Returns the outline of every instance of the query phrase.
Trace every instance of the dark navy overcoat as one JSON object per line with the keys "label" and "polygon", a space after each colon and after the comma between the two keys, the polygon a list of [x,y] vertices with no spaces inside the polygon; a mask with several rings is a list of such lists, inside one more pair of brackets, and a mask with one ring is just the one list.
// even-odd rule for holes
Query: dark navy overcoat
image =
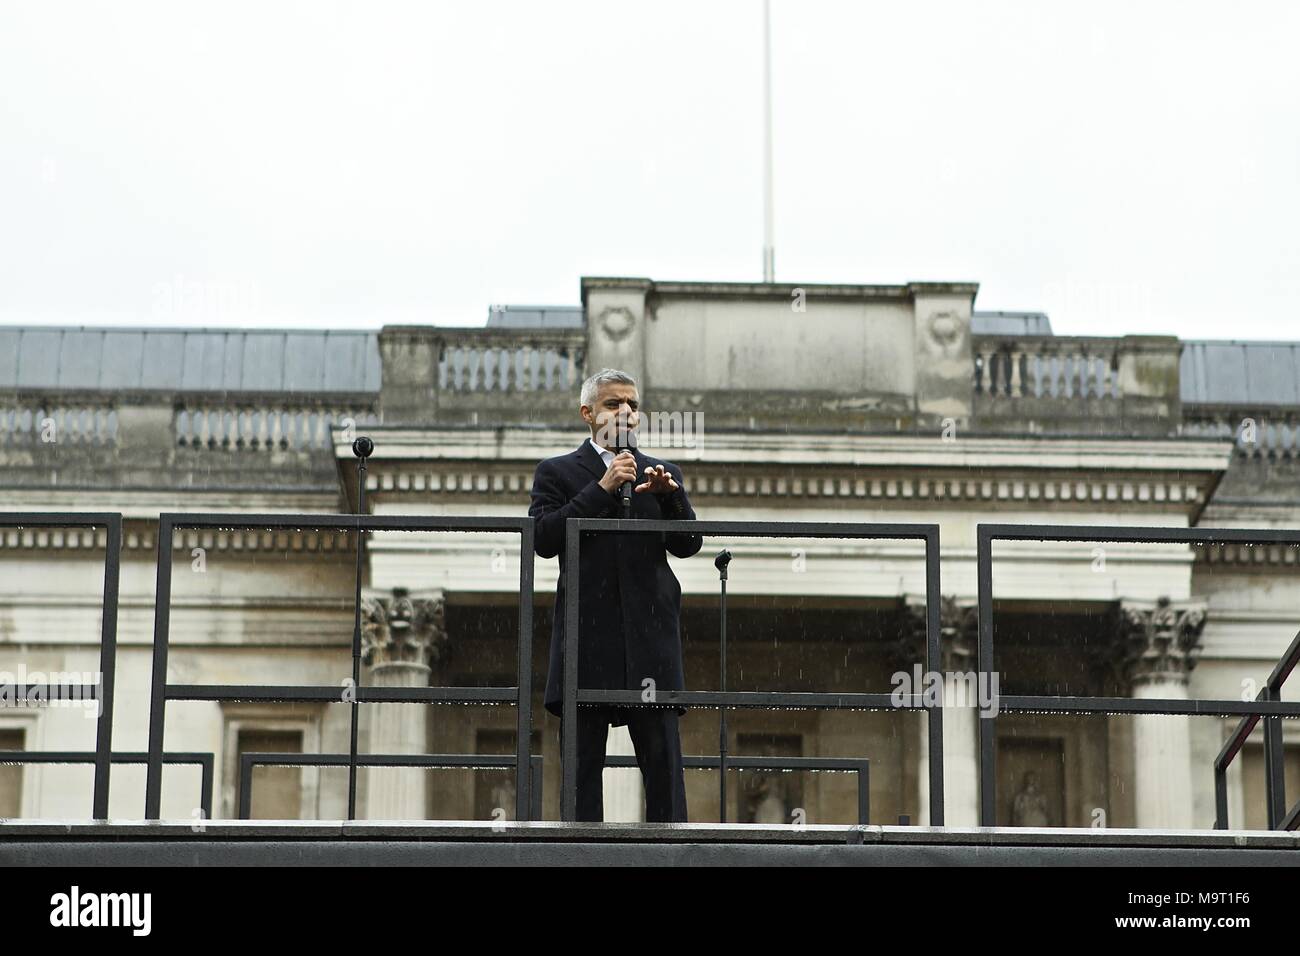
{"label": "dark navy overcoat", "polygon": [[[580,540],[579,686],[584,689],[644,690],[648,678],[658,690],[685,690],[679,620],[681,587],[666,559],[668,552],[681,559],[695,555],[703,545],[702,535],[687,533],[654,533],[584,532]],[[562,660],[566,590],[565,523],[569,517],[619,517],[619,500],[598,484],[607,469],[599,454],[586,439],[575,451],[542,460],[535,470],[529,514],[534,520],[534,549],[539,558],[559,557],[560,570],[554,615],[544,707],[560,716],[563,675]],[[634,449],[638,478],[634,485],[643,482],[645,468],[662,464],[680,488],[663,496],[644,491],[632,493],[632,518],[695,520],[679,466]],[[613,725],[626,723],[616,715]]]}

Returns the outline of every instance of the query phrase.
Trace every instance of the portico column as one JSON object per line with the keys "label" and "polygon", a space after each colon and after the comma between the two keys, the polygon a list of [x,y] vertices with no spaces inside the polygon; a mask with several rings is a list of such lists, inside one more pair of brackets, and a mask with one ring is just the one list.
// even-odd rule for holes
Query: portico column
{"label": "portico column", "polygon": [[[639,768],[607,768],[603,771],[602,782],[603,804],[604,809],[603,818],[605,822],[640,822],[644,821],[643,780]],[[609,727],[606,750],[607,755],[619,755],[634,756],[635,752],[628,726]]]}
{"label": "portico column", "polygon": [[[1188,700],[1189,673],[1195,665],[1200,649],[1200,638],[1206,619],[1206,602],[1196,601],[1173,602],[1163,597],[1155,602],[1121,600],[1119,662],[1133,698]],[[1136,824],[1139,828],[1188,829],[1193,827],[1191,748],[1189,720],[1186,716],[1160,715],[1133,716]]]}
{"label": "portico column", "polygon": [[[445,653],[448,637],[445,626],[445,597],[441,591],[413,598],[406,589],[397,588],[388,596],[377,595],[363,598],[363,661],[370,669],[363,679],[363,685],[379,687],[428,687],[432,662]],[[393,768],[370,768],[367,772],[366,818],[373,819],[424,819],[426,815],[426,776],[429,771]],[[416,704],[374,703],[366,705],[369,721],[369,753],[416,754],[427,753],[426,708]]]}
{"label": "portico column", "polygon": [[[941,635],[941,668],[943,679],[944,802],[945,826],[978,826],[978,754],[977,707],[979,700],[975,676],[977,635],[977,607],[975,601],[941,597],[940,619]],[[920,825],[930,825],[929,749],[928,716],[922,711],[918,767],[918,803],[916,822]],[[909,674],[914,675],[913,665],[919,662],[924,676],[926,641],[926,613],[924,598],[908,597],[907,604],[912,631],[909,643],[911,659],[907,664]],[[913,691],[923,694],[926,683]]]}

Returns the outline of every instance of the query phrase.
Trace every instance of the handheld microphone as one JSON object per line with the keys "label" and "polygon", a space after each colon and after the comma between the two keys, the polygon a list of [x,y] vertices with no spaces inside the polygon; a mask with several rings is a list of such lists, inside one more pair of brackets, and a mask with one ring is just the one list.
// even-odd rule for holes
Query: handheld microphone
{"label": "handheld microphone", "polygon": [[[631,499],[633,484],[631,480],[627,480],[621,484],[619,492],[620,503],[623,517],[630,517],[631,511]],[[622,440],[616,443],[615,451],[616,455],[626,451],[630,451],[630,449]]]}
{"label": "handheld microphone", "polygon": [[[631,451],[634,445],[634,440],[631,433],[624,424],[620,423],[615,440],[615,455],[620,454],[625,451]],[[631,517],[631,502],[633,482],[629,480],[622,483],[620,487],[619,494],[622,516],[626,518]]]}

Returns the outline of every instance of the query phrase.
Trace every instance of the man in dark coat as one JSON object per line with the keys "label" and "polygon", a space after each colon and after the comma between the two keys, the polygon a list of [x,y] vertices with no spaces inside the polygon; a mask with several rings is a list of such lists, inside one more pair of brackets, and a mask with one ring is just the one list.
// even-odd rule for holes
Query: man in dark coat
{"label": "man in dark coat", "polygon": [[[579,688],[654,691],[685,690],[679,623],[681,588],[664,555],[687,558],[699,552],[704,539],[698,534],[583,532],[580,545]],[[560,568],[544,704],[550,713],[561,716],[565,603],[565,523],[569,517],[620,517],[619,488],[626,481],[633,481],[632,518],[695,520],[679,466],[635,449],[614,453],[615,435],[630,435],[634,447],[640,400],[634,379],[624,373],[605,368],[583,384],[580,413],[593,434],[574,451],[543,460],[536,469],[529,512],[534,521],[534,549],[540,558],[560,557]],[[602,778],[608,727],[627,724],[644,782],[647,821],[686,822],[687,813],[678,721],[685,708],[578,706],[577,820],[603,820]]]}

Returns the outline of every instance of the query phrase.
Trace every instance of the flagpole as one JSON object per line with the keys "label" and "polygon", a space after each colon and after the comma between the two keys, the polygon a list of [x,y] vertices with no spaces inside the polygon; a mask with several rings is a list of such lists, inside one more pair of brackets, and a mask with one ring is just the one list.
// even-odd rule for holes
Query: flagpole
{"label": "flagpole", "polygon": [[763,7],[764,74],[764,234],[763,271],[764,283],[774,282],[774,239],[773,194],[772,127],[770,29],[770,0],[764,0]]}

